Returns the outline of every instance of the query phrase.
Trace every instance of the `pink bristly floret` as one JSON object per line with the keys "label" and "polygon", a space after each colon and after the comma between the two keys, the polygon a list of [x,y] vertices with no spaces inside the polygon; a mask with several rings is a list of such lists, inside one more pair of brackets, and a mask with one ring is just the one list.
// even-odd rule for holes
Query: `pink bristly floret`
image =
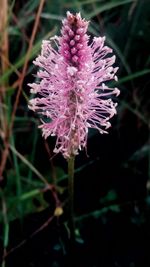
{"label": "pink bristly floret", "polygon": [[[113,95],[118,95],[120,91],[116,88],[111,88],[104,83],[117,78],[116,73],[118,68],[114,68],[115,56],[110,56],[112,49],[104,45],[105,37],[94,37],[93,41],[89,45],[89,36],[86,34],[88,26],[88,22],[81,18],[80,13],[74,15],[67,11],[67,18],[63,20],[63,24],[61,32],[61,37],[54,37],[49,41],[44,40],[42,44],[42,50],[40,54],[33,63],[41,69],[37,72],[37,76],[40,82],[29,84],[32,94],[38,95],[29,101],[29,108],[46,118],[39,127],[42,129],[43,135],[46,139],[49,135],[57,137],[54,152],[56,153],[61,152],[66,159],[79,153],[77,152],[86,147],[88,132],[88,128],[95,128],[101,133],[107,133],[107,129],[111,126],[109,120],[116,112],[116,104],[111,99]],[[51,45],[53,40],[58,49],[54,49]]]}

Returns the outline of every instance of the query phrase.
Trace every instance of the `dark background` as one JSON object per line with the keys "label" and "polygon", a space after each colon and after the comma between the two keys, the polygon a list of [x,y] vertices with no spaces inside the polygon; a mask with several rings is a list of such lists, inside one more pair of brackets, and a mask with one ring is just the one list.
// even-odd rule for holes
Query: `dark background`
{"label": "dark background", "polygon": [[[25,73],[12,131],[9,140],[9,153],[6,165],[1,178],[1,188],[0,192],[2,207],[0,214],[0,250],[1,258],[5,255],[2,261],[2,267],[16,266],[56,267],[63,266],[68,266],[69,250],[69,236],[67,224],[67,163],[60,154],[52,157],[55,139],[50,137],[45,142],[38,127],[39,118],[28,109],[28,101],[30,97],[28,82],[33,82],[36,71],[32,61],[40,51],[41,40],[60,33],[61,21],[67,10],[74,12],[81,12],[82,17],[90,20],[89,34],[93,36],[101,36],[106,35],[107,45],[112,47],[117,58],[118,73],[119,81],[115,84],[121,91],[118,101],[117,115],[112,120],[112,127],[107,135],[101,135],[95,131],[90,131],[88,140],[87,153],[83,151],[77,156],[75,166],[75,208],[76,234],[75,257],[69,266],[73,266],[74,261],[78,267],[150,267],[149,251],[150,237],[150,166],[149,99],[148,94],[150,82],[150,0],[129,1],[119,0],[97,0],[71,1],[47,0],[40,15],[40,19],[31,51],[27,68]],[[7,24],[5,30],[1,31],[1,75],[0,79],[1,89],[0,107],[0,128],[3,133],[4,129],[4,121],[9,126],[12,118],[12,112],[17,95],[20,79],[25,61],[40,1],[35,0],[21,1],[8,1],[7,18]],[[57,196],[61,203],[64,212],[61,216],[52,218],[56,207],[55,191],[47,189],[43,177],[51,184],[58,183]],[[2,160],[6,145],[1,134],[0,145],[0,157]],[[7,35],[8,53],[3,53],[3,34]],[[3,69],[2,64],[6,59],[10,62]]]}

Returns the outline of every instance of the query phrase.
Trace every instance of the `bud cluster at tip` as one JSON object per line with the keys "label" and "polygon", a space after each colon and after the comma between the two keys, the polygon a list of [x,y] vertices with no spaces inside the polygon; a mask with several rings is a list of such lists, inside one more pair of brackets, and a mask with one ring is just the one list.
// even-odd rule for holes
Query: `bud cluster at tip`
{"label": "bud cluster at tip", "polygon": [[81,18],[81,17],[80,13],[79,13],[75,15],[71,14],[68,10],[67,14],[67,18],[63,20],[62,25],[63,23],[63,26],[61,32],[62,36],[60,39],[60,53],[64,58],[68,64],[74,66],[78,68],[81,68],[87,60],[87,56],[90,56],[87,52],[88,47],[87,43],[88,41],[88,37],[86,33],[87,31],[88,26],[88,22]]}

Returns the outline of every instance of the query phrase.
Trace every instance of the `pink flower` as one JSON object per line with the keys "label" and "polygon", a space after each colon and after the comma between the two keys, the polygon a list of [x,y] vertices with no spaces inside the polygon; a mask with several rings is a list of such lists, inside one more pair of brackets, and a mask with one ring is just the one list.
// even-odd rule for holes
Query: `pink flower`
{"label": "pink flower", "polygon": [[[116,112],[116,104],[112,101],[111,96],[120,94],[118,88],[111,88],[104,82],[111,80],[116,79],[116,73],[118,68],[114,68],[115,56],[110,56],[113,50],[104,45],[105,37],[94,37],[92,43],[89,43],[89,36],[86,34],[88,26],[88,22],[81,18],[80,13],[74,15],[67,11],[67,18],[63,20],[63,24],[61,32],[61,37],[54,37],[49,41],[44,40],[42,44],[42,50],[40,54],[33,63],[42,69],[37,72],[37,76],[40,82],[29,84],[31,88],[31,93],[38,95],[29,101],[29,108],[38,113],[44,115],[45,119],[39,127],[42,129],[43,135],[46,139],[49,135],[57,137],[56,144],[54,151],[56,153],[61,152],[66,159],[79,153],[78,151],[86,147],[88,132],[88,128],[95,128],[101,133],[107,133],[107,129],[111,126],[109,120]],[[57,48],[56,50],[51,46],[52,40]]]}

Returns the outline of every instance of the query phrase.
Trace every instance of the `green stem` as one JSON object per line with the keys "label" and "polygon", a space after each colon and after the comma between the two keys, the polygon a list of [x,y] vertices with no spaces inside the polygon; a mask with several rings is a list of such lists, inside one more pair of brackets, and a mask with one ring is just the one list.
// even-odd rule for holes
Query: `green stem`
{"label": "green stem", "polygon": [[[4,234],[3,247],[3,257],[5,257],[6,251],[8,245],[9,239],[9,224],[7,214],[7,206],[4,193],[0,188],[0,194],[2,202],[2,212],[3,218],[4,228],[4,232],[3,236]],[[6,265],[5,259],[3,259],[2,263],[2,267],[5,267]]]}
{"label": "green stem", "polygon": [[72,244],[74,243],[75,239],[75,230],[74,213],[74,169],[75,157],[73,156],[68,159],[68,182],[69,204],[69,210],[68,208],[69,214],[69,218],[68,223],[69,221],[70,235],[70,239]]}

